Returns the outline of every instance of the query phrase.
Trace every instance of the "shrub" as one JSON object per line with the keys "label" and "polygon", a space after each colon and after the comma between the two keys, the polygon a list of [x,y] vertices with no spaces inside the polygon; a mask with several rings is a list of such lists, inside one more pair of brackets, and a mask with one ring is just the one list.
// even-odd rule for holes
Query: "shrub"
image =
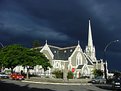
{"label": "shrub", "polygon": [[103,71],[99,69],[95,69],[93,72],[93,73],[95,77],[102,76],[103,76]]}
{"label": "shrub", "polygon": [[74,77],[73,72],[69,71],[67,77],[69,79],[73,79],[73,75]]}
{"label": "shrub", "polygon": [[54,74],[55,74],[56,78],[63,78],[63,72],[60,70],[56,70],[51,73]]}

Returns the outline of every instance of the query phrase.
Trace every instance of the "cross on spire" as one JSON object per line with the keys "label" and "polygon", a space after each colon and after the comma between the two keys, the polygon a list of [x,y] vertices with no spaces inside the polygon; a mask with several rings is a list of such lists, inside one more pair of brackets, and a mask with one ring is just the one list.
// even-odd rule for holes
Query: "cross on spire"
{"label": "cross on spire", "polygon": [[47,45],[47,40],[45,41],[46,43]]}
{"label": "cross on spire", "polygon": [[78,44],[79,46],[80,42],[78,39]]}

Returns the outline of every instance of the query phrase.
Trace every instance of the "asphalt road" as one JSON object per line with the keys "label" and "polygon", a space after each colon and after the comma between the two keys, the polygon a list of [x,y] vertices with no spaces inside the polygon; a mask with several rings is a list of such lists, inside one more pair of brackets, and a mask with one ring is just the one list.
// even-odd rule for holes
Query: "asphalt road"
{"label": "asphalt road", "polygon": [[29,83],[18,81],[6,79],[4,80],[0,80],[0,90],[3,91],[111,91],[111,90],[104,88],[99,88],[99,85],[98,87],[94,85],[76,85],[78,86],[74,85],[55,85],[51,84],[53,85],[49,84],[43,84],[33,83]]}

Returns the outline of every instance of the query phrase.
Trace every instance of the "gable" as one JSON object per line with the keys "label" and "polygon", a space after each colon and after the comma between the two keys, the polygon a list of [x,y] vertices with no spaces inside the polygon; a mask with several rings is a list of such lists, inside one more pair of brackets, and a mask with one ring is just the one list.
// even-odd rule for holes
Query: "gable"
{"label": "gable", "polygon": [[43,52],[42,52],[49,60],[52,59],[53,59],[48,50],[43,50]]}
{"label": "gable", "polygon": [[[74,67],[75,66],[87,64],[87,60],[86,59],[80,46],[78,45],[75,49],[71,56],[70,55],[71,63]],[[78,60],[79,60],[79,61],[78,62]]]}
{"label": "gable", "polygon": [[84,76],[88,76],[91,72],[87,65],[85,64],[82,68],[82,75]]}
{"label": "gable", "polygon": [[39,51],[42,52],[44,54],[45,54],[46,57],[47,55],[48,59],[53,59],[54,56],[52,52],[46,43],[45,46]]}

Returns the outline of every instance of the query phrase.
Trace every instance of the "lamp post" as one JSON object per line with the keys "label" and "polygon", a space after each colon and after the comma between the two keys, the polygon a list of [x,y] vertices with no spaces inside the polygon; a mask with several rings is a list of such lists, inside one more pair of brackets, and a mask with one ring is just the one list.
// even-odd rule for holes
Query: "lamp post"
{"label": "lamp post", "polygon": [[118,42],[120,40],[116,40],[109,42],[106,46],[104,50],[105,53],[108,47],[109,46],[113,43]]}
{"label": "lamp post", "polygon": [[[106,51],[109,46],[113,43],[118,42],[120,40],[115,40],[110,42],[105,46],[104,51],[104,61],[105,59],[106,61],[105,57]],[[104,73],[106,81],[107,81],[107,62],[105,61],[104,66]]]}
{"label": "lamp post", "polygon": [[[2,46],[3,49],[4,47],[4,46],[0,41],[0,45]],[[3,70],[3,65],[2,63],[1,73]]]}

